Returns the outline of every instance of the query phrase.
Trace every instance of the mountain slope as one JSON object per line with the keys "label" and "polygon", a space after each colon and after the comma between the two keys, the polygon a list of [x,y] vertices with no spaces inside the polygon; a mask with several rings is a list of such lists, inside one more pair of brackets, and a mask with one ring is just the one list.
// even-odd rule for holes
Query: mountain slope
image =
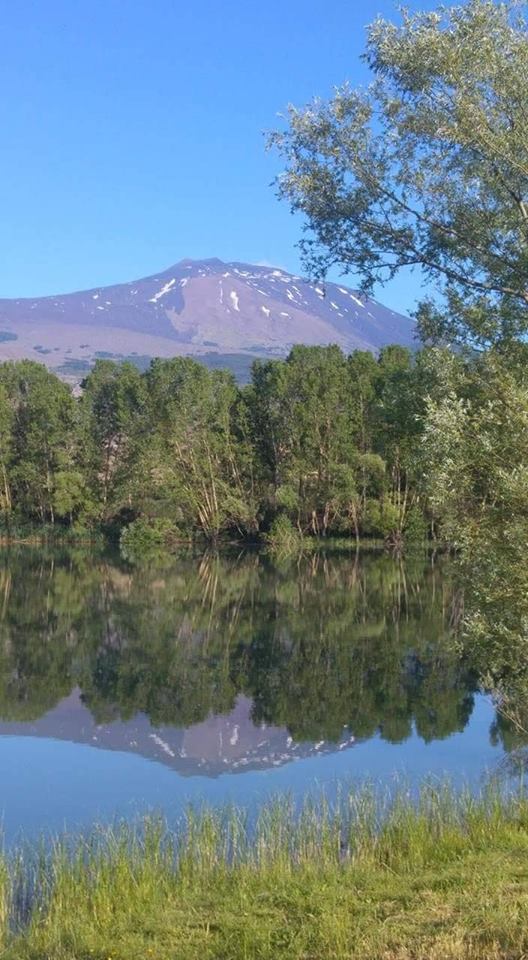
{"label": "mountain slope", "polygon": [[0,299],[0,359],[27,357],[40,360],[64,373],[83,372],[98,355],[143,358],[184,354],[207,357],[217,366],[222,354],[284,356],[294,343],[317,344],[338,343],[347,353],[356,348],[375,351],[387,343],[414,344],[414,322],[371,299],[362,298],[345,286],[328,283],[324,288],[278,269],[212,259],[200,261],[184,260],[164,272],[137,281],[63,295],[31,299]]}

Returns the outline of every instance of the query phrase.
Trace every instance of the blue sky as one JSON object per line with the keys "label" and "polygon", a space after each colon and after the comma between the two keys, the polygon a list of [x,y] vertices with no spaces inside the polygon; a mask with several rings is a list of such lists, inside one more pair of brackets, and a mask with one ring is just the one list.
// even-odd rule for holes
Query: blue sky
{"label": "blue sky", "polygon": [[[279,161],[265,152],[263,132],[281,123],[277,116],[289,102],[302,104],[315,95],[325,96],[346,79],[359,84],[368,79],[359,57],[364,45],[365,25],[378,14],[397,18],[396,5],[386,0],[269,0],[264,4],[246,0],[79,0],[19,0],[1,5],[0,185],[2,218],[0,237],[0,297],[36,296],[129,280],[161,270],[184,257],[214,257],[272,263],[297,272],[300,221],[276,200],[271,184]],[[398,309],[410,308],[420,287],[407,277],[379,292],[379,298]],[[436,5],[427,0],[406,4],[418,10]]]}

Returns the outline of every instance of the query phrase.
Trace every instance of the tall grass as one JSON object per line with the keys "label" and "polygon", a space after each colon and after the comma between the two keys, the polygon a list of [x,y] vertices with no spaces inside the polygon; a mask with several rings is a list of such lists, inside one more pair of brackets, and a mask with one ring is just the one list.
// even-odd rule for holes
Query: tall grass
{"label": "tall grass", "polygon": [[268,804],[253,822],[242,809],[191,810],[175,829],[169,830],[162,819],[150,819],[135,829],[128,826],[97,830],[77,840],[65,837],[50,848],[28,848],[2,860],[0,868],[0,956],[13,960],[138,960],[155,956],[159,960],[203,960],[359,958],[516,958],[528,949],[528,799],[491,788],[477,796],[427,784],[413,801],[404,793],[382,795],[370,788],[344,794],[332,805],[323,798],[308,800],[299,811],[287,797]]}

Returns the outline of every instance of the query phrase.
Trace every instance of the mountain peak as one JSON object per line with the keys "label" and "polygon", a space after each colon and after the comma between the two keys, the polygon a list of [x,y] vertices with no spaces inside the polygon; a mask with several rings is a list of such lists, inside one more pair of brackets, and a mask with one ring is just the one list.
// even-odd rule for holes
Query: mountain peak
{"label": "mountain peak", "polygon": [[153,356],[191,355],[212,358],[217,366],[223,357],[285,356],[295,343],[316,344],[336,343],[347,353],[356,348],[375,351],[389,343],[413,345],[415,326],[412,320],[345,286],[328,282],[324,287],[277,267],[233,261],[227,262],[214,257],[200,260],[185,259],[156,274],[136,281],[51,297],[0,300],[0,359],[30,358],[40,360],[63,375],[85,374],[97,357],[131,358],[145,363]]}

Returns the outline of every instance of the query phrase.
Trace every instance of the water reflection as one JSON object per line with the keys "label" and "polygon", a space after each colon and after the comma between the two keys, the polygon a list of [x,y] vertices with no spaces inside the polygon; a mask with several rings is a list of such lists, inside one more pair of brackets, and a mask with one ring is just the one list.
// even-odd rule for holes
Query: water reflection
{"label": "water reflection", "polygon": [[423,557],[405,564],[380,554],[360,558],[319,556],[278,567],[259,553],[181,557],[165,569],[133,570],[103,555],[71,551],[49,553],[26,550],[2,552],[0,562],[0,732],[60,738],[147,755],[188,773],[238,770],[277,765],[312,752],[344,749],[377,734],[390,743],[403,742],[415,731],[426,743],[464,729],[472,712],[477,685],[475,672],[452,638],[453,592],[446,564]]}

